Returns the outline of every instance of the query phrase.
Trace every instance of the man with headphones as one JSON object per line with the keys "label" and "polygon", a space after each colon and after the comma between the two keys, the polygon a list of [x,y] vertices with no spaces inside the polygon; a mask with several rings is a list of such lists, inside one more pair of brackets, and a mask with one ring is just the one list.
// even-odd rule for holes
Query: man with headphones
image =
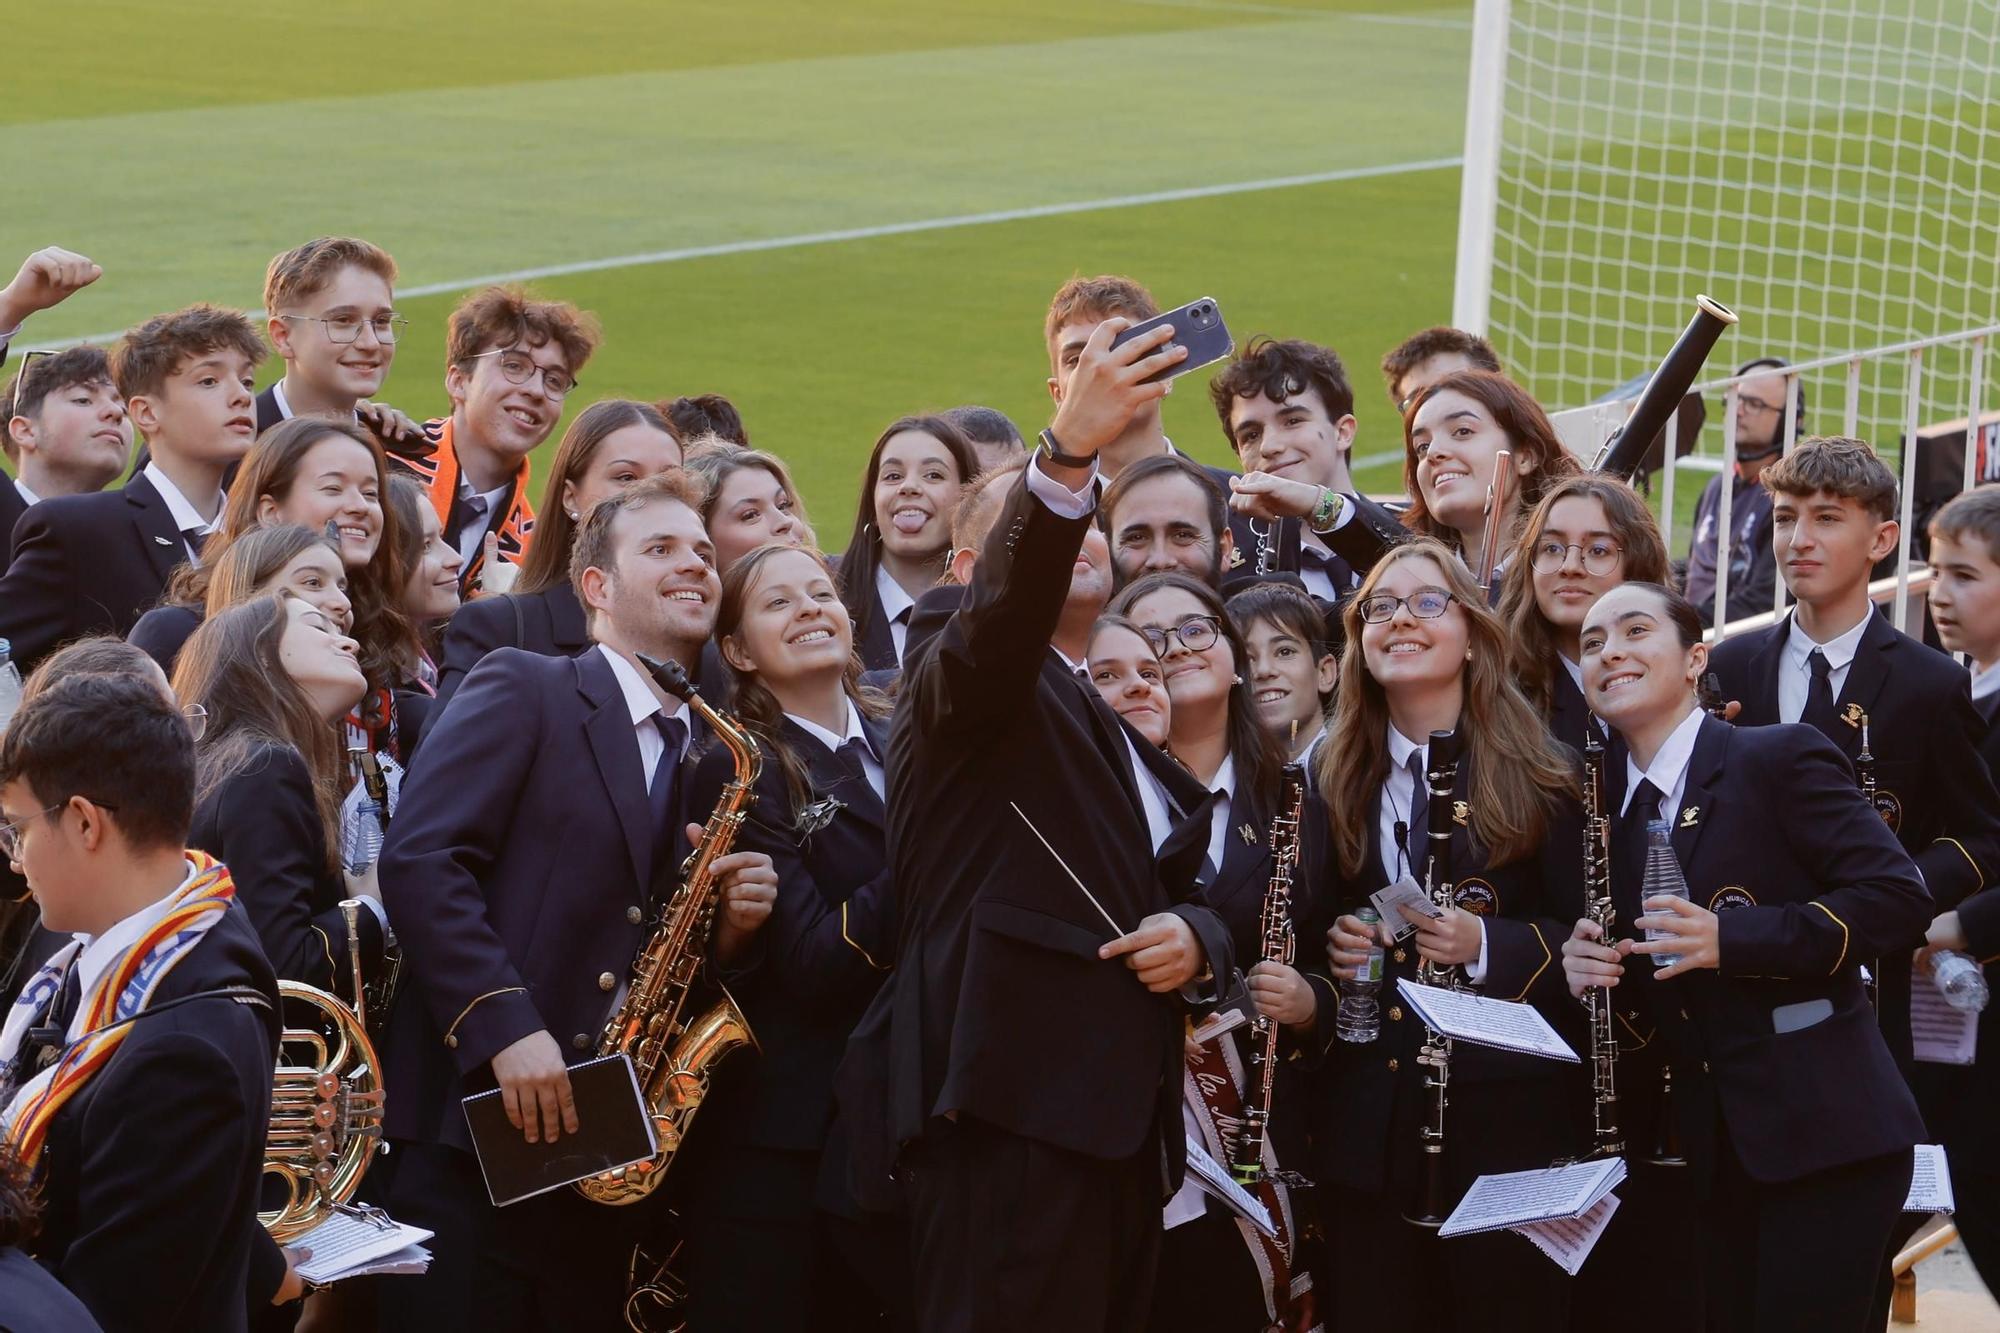
{"label": "man with headphones", "polygon": [[[1789,378],[1780,372],[1789,364],[1781,358],[1767,357],[1749,361],[1734,373],[1752,376],[1739,384],[1736,406],[1736,464],[1731,516],[1727,621],[1770,610],[1774,602],[1776,569],[1771,538],[1772,499],[1758,482],[1765,467],[1780,455]],[[1723,477],[1719,474],[1708,483],[1697,505],[1685,579],[1685,594],[1699,609],[1704,625],[1713,625],[1718,546],[1717,527]],[[1803,380],[1798,380],[1794,434],[1803,432],[1806,414]],[[1751,374],[1766,367],[1771,373]]]}

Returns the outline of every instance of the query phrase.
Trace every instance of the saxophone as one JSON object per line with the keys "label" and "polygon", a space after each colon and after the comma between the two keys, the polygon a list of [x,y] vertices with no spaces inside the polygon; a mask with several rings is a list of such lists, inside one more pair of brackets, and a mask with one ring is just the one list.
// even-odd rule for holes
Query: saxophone
{"label": "saxophone", "polygon": [[[1584,750],[1583,791],[1586,817],[1584,841],[1585,914],[1600,930],[1600,941],[1610,943],[1615,919],[1611,882],[1609,848],[1610,822],[1605,809],[1605,750],[1594,725],[1587,725]],[[1608,988],[1591,986],[1584,992],[1589,1011],[1593,1069],[1594,1152],[1599,1157],[1620,1156],[1626,1149],[1620,1125],[1616,1073],[1619,1051],[1613,1006]]]}
{"label": "saxophone", "polygon": [[[1426,888],[1434,904],[1444,910],[1454,906],[1450,851],[1453,822],[1453,796],[1464,739],[1457,731],[1432,731],[1429,742],[1425,778],[1428,795]],[[1446,1218],[1443,1162],[1451,1038],[1427,1026],[1417,1062],[1426,1070],[1424,1084],[1428,1099],[1427,1121],[1419,1128],[1423,1158],[1423,1195],[1420,1213],[1407,1219],[1419,1226],[1437,1228]],[[1458,967],[1419,960],[1418,979],[1421,984],[1460,989],[1462,974]]]}
{"label": "saxophone", "polygon": [[[1291,883],[1299,852],[1299,834],[1305,796],[1302,770],[1296,765],[1285,766],[1286,799],[1273,823],[1270,839],[1274,863],[1261,910],[1262,959],[1290,966],[1296,949],[1291,912]],[[1243,1123],[1233,1146],[1231,1173],[1239,1183],[1254,1184],[1263,1173],[1263,1148],[1273,1101],[1280,1027],[1270,1016],[1259,1014],[1253,1023],[1250,1042],[1249,1095]]]}
{"label": "saxophone", "polygon": [[731,752],[735,771],[680,872],[680,882],[634,962],[626,998],[608,1020],[596,1048],[599,1056],[627,1054],[657,1130],[658,1150],[650,1160],[577,1182],[575,1189],[592,1202],[611,1205],[635,1204],[649,1197],[661,1182],[710,1087],[714,1066],[738,1047],[757,1043],[737,1003],[718,985],[717,998],[704,1009],[691,1004],[701,979],[721,894],[712,864],[729,853],[747,813],[762,765],[761,751],[745,728],[701,699],[679,664],[657,661],[641,654],[637,660],[662,688],[686,701]]}

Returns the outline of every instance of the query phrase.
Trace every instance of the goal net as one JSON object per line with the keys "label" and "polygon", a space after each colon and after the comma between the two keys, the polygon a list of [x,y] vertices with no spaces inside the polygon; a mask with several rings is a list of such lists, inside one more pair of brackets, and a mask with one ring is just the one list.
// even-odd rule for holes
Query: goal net
{"label": "goal net", "polygon": [[[1802,360],[1990,325],[2000,318],[2000,0],[1478,0],[1454,321],[1489,334],[1509,367],[1553,410],[1588,402],[1650,368],[1689,318],[1696,293],[1711,293],[1743,317],[1707,372],[1714,377],[1757,355]],[[1862,386],[1858,427],[1892,447],[1902,425],[1901,383],[1891,374]],[[1939,358],[1925,370],[1924,399],[1963,405],[1968,358]],[[1842,385],[1828,383],[1809,422],[1816,433],[1840,428]]]}

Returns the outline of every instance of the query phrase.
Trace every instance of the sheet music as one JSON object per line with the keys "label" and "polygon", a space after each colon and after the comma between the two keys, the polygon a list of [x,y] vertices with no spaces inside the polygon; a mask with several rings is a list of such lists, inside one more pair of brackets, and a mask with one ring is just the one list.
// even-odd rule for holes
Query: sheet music
{"label": "sheet music", "polygon": [[1500,1000],[1466,991],[1455,991],[1398,979],[1398,990],[1429,1026],[1457,1040],[1542,1057],[1580,1063],[1579,1057],[1534,1007],[1524,1003]]}
{"label": "sheet music", "polygon": [[1575,1276],[1587,1259],[1620,1204],[1619,1196],[1607,1194],[1578,1218],[1561,1218],[1511,1228],[1526,1238],[1571,1276]]}
{"label": "sheet music", "polygon": [[430,1257],[420,1244],[432,1238],[433,1231],[396,1222],[381,1213],[379,1221],[347,1211],[337,1211],[327,1220],[292,1242],[311,1251],[311,1258],[297,1266],[302,1276],[316,1283],[328,1283],[374,1270],[373,1265],[392,1260],[405,1260],[404,1250],[417,1250],[426,1266]]}
{"label": "sheet music", "polygon": [[1588,1211],[1625,1179],[1626,1169],[1623,1157],[1611,1157],[1544,1169],[1479,1176],[1440,1229],[1440,1237],[1476,1233],[1559,1219],[1575,1219]]}
{"label": "sheet music", "polygon": [[1198,1180],[1203,1188],[1220,1200],[1233,1211],[1248,1220],[1269,1238],[1276,1239],[1277,1231],[1266,1208],[1231,1177],[1227,1170],[1190,1136],[1186,1142],[1187,1164],[1190,1176]]}
{"label": "sheet music", "polygon": [[1975,1059],[1979,1013],[1960,1010],[1949,1004],[1928,977],[1919,974],[1912,979],[1910,1019],[1916,1061],[1969,1066]]}
{"label": "sheet music", "polygon": [[1939,1212],[1949,1214],[1955,1211],[1955,1202],[1945,1148],[1935,1144],[1917,1144],[1913,1149],[1914,1162],[1911,1186],[1902,1211],[1925,1214]]}

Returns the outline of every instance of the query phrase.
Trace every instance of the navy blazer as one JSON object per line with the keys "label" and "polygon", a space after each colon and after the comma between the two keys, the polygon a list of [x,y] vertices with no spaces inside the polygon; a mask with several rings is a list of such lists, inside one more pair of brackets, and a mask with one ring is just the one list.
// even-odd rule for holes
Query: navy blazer
{"label": "navy blazer", "polygon": [[17,489],[11,476],[0,471],[0,574],[4,574],[11,561],[14,546],[13,533],[18,522],[30,507]]}
{"label": "navy blazer", "polygon": [[[275,980],[245,913],[233,906],[160,983],[143,1016],[106,1066],[64,1106],[51,1123],[44,1156],[43,1225],[33,1251],[91,1311],[106,1333],[224,1333],[246,1329],[249,1306],[274,1295],[276,1247],[256,1221],[278,1039]],[[269,998],[270,1008],[220,997],[164,1007],[177,998],[224,987],[249,987]]]}
{"label": "navy blazer", "polygon": [[[470,1148],[459,1100],[493,1086],[489,1061],[502,1049],[537,1030],[551,1033],[573,1062],[590,1055],[642,941],[655,885],[670,886],[685,840],[677,813],[672,858],[655,865],[653,825],[634,726],[612,666],[599,652],[559,659],[503,648],[484,659],[437,718],[412,765],[380,859],[379,881],[405,957],[408,995],[391,1016],[386,1059],[391,1137]],[[682,814],[689,782],[683,763],[677,793]]]}
{"label": "navy blazer", "polygon": [[[1328,570],[1343,597],[1363,580],[1384,551],[1411,538],[1413,534],[1393,513],[1367,497],[1349,494],[1344,498],[1355,507],[1354,517],[1333,532],[1321,537],[1335,558]],[[1225,579],[1253,575],[1258,568],[1260,547],[1267,541],[1272,545],[1272,572],[1299,573],[1301,562],[1301,519],[1284,518],[1264,537],[1256,529],[1270,529],[1274,526],[1248,517],[1231,511],[1230,524],[1237,558],[1225,572]]]}
{"label": "navy blazer", "polygon": [[[1097,948],[1152,913],[1175,911],[1193,927],[1217,976],[1227,976],[1232,960],[1227,931],[1215,913],[1195,900],[1193,879],[1207,838],[1206,792],[1170,764],[1154,770],[1185,817],[1156,857],[1131,767],[1130,732],[1090,686],[1061,665],[1049,647],[1090,517],[1064,520],[1032,496],[1024,477],[1011,488],[961,605],[927,594],[918,614],[947,611],[941,629],[923,633],[913,622],[888,764],[890,865],[901,894],[896,971],[892,980],[887,1124],[898,1143],[922,1134],[930,1118],[954,1112],[975,1116],[1000,1129],[1093,1157],[1118,1160],[1139,1150],[1155,1123],[1173,1124],[1179,1100],[1182,1022],[1176,1002],[1145,990],[1121,960],[1100,960]],[[1017,805],[1119,925],[1110,927],[1010,803]],[[1183,1165],[1178,1135],[1163,1143],[1171,1178]]]}
{"label": "navy blazer", "polygon": [[892,624],[881,603],[879,591],[871,586],[867,591],[868,612],[860,641],[855,645],[865,671],[886,671],[898,669],[900,661],[896,653]]}
{"label": "navy blazer", "polygon": [[[2000,796],[1977,748],[1987,729],[1970,699],[1968,673],[1950,658],[1897,631],[1883,615],[1871,614],[1834,706],[1841,719],[1828,738],[1852,764],[1860,749],[1859,718],[1867,714],[1877,782],[1877,804],[1916,864],[1939,911],[2000,880]],[[1779,722],[1778,677],[1792,620],[1789,615],[1774,627],[1733,637],[1716,646],[1710,658],[1725,698],[1742,701],[1737,726],[1761,726]],[[1925,922],[1908,938],[1891,942],[1876,966],[1882,1025],[1898,1064],[1907,1069],[1911,1059],[1909,1000],[1911,951],[1922,945]]]}
{"label": "navy blazer", "polygon": [[[329,861],[311,775],[303,757],[291,745],[265,744],[250,755],[242,770],[222,781],[195,808],[189,842],[229,865],[238,896],[278,977],[346,995],[351,988],[347,930],[339,902],[350,895]],[[374,912],[364,906],[357,914],[365,970],[379,963],[383,940]]]}
{"label": "navy blazer", "polygon": [[[729,984],[758,1040],[758,1052],[723,1065],[704,1115],[710,1143],[811,1152],[830,1146],[834,1076],[851,1032],[889,973],[895,949],[895,895],[887,864],[886,807],[866,780],[849,772],[824,743],[787,719],[781,737],[805,765],[808,789],[797,811],[782,767],[768,754],[737,848],[769,854],[778,876],[778,898],[750,965]],[[692,785],[694,811],[712,809],[734,772],[729,753],[718,747],[701,758]],[[822,1170],[822,1199],[845,1213],[845,1161]],[[864,718],[863,725],[878,753],[886,754],[887,724]]]}
{"label": "navy blazer", "polygon": [[[1701,724],[1677,811],[1663,811],[1692,901],[1719,914],[1720,966],[1658,983],[1644,955],[1628,957],[1617,998],[1633,1006],[1667,1038],[1644,1047],[1657,1078],[1657,1059],[1671,1060],[1676,1118],[1684,1151],[1708,1181],[1720,1125],[1750,1178],[1772,1184],[1909,1147],[1925,1135],[1921,1116],[1876,1023],[1859,975],[1860,965],[1923,937],[1933,904],[1907,853],[1862,800],[1841,754],[1814,729],[1800,725],[1735,727],[1710,717]],[[1644,863],[1635,849],[1626,849],[1616,816],[1624,787],[1624,761],[1612,756],[1615,936],[1630,937],[1640,889],[1620,867]]]}
{"label": "navy blazer", "polygon": [[142,614],[126,635],[127,641],[144,651],[171,677],[177,663],[179,653],[205,619],[204,607],[169,603],[154,607]]}
{"label": "navy blazer", "polygon": [[48,499],[31,507],[15,528],[13,559],[0,583],[0,636],[11,641],[14,659],[24,673],[60,644],[96,634],[126,635],[142,613],[158,601],[175,568],[187,560],[185,543],[165,500],[146,476],[137,473],[121,490]]}
{"label": "navy blazer", "polygon": [[[1355,912],[1394,878],[1379,842],[1379,787],[1368,813],[1369,848],[1364,873],[1345,875],[1329,845],[1326,857],[1328,885],[1313,923],[1302,933],[1303,961],[1317,1000],[1314,1038],[1323,1053],[1311,1097],[1316,1180],[1400,1198],[1420,1181],[1419,1126],[1428,1114],[1423,1069],[1417,1062],[1425,1025],[1399,998],[1397,980],[1418,980],[1419,957],[1413,940],[1386,950],[1380,998],[1381,1032],[1373,1043],[1344,1043],[1336,1037],[1337,987],[1327,970],[1326,933],[1337,915]],[[1487,966],[1478,994],[1535,1005],[1577,1048],[1582,1011],[1568,995],[1560,958],[1561,945],[1582,908],[1582,828],[1580,807],[1564,800],[1553,814],[1539,849],[1527,856],[1496,867],[1472,835],[1469,820],[1453,822],[1449,866],[1455,906],[1480,917],[1486,930]],[[1528,1169],[1578,1151],[1583,1142],[1589,1094],[1579,1066],[1459,1043],[1453,1046],[1445,1165],[1454,1198],[1480,1173]],[[1471,800],[1470,758],[1460,763],[1453,792],[1456,804]]]}

